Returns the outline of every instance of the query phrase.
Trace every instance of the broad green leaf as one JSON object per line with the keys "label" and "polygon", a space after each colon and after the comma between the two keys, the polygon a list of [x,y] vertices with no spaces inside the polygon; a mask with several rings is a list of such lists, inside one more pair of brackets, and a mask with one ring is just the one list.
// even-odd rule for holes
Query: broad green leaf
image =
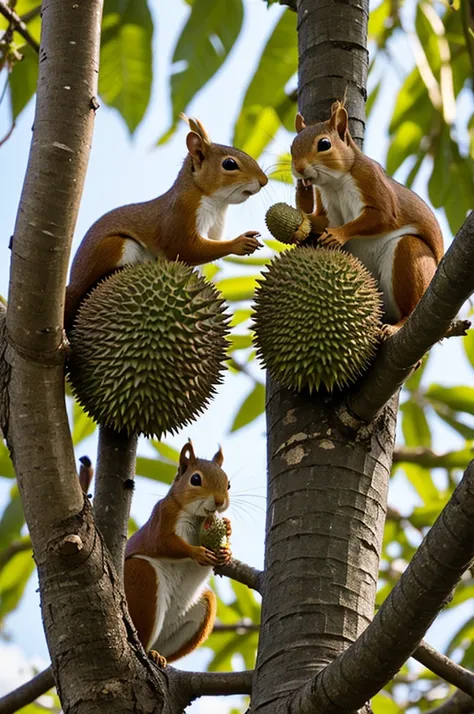
{"label": "broad green leaf", "polygon": [[20,601],[28,581],[35,567],[31,549],[18,553],[10,560],[0,572],[0,620],[15,609]]}
{"label": "broad green leaf", "polygon": [[393,6],[389,0],[383,0],[377,7],[370,12],[368,30],[369,39],[376,42],[378,48],[384,47],[396,27],[399,24],[393,16]]}
{"label": "broad green leaf", "polygon": [[455,590],[451,601],[446,606],[452,608],[464,602],[471,601],[474,599],[474,583],[466,584],[461,581]]}
{"label": "broad green leaf", "polygon": [[382,85],[381,79],[374,87],[370,93],[367,100],[365,108],[366,114],[367,119],[368,119],[373,108],[376,102]]}
{"label": "broad green leaf", "polygon": [[433,107],[429,99],[427,90],[422,80],[418,69],[415,67],[405,80],[402,85],[399,91],[389,127],[389,131],[392,136],[405,120],[410,120],[414,121],[420,125],[425,135],[429,134],[429,130],[432,129],[433,119]]}
{"label": "broad green leaf", "polygon": [[194,0],[188,20],[180,36],[173,55],[173,73],[171,79],[172,126],[160,140],[160,144],[171,136],[177,124],[179,116],[195,96],[214,75],[226,59],[240,33],[243,19],[243,0],[227,0],[223,3],[212,0]]}
{"label": "broad green leaf", "polygon": [[296,14],[286,10],[277,24],[259,60],[256,71],[248,87],[235,128],[233,144],[257,158],[274,137],[281,124],[282,119],[295,112],[295,108],[288,99],[284,87],[297,70]]}
{"label": "broad green leaf", "polygon": [[440,403],[447,406],[455,412],[465,412],[470,414],[474,414],[474,387],[462,386],[446,387],[436,384],[432,384],[427,390],[425,394],[426,398],[434,405]]}
{"label": "broad green leaf", "polygon": [[406,120],[399,128],[390,144],[387,155],[386,162],[386,170],[389,175],[393,175],[402,164],[408,156],[417,152],[421,141],[423,137],[423,131],[419,124],[412,120]]}
{"label": "broad green leaf", "polygon": [[16,120],[35,93],[38,79],[38,55],[29,45],[25,45],[21,50],[23,58],[20,62],[16,63],[12,71],[9,76],[9,84],[11,108],[13,120]]}
{"label": "broad green leaf", "polygon": [[15,473],[8,449],[6,445],[2,439],[0,439],[0,477],[11,478],[15,478]]}
{"label": "broad green leaf", "polygon": [[462,338],[463,343],[464,351],[472,367],[474,367],[474,329],[470,329],[465,337]]}
{"label": "broad green leaf", "polygon": [[386,693],[380,692],[374,696],[371,700],[371,707],[374,713],[375,714],[396,714],[404,710],[390,697]]}
{"label": "broad green leaf", "polygon": [[100,59],[99,92],[105,103],[117,109],[125,121],[130,132],[133,133],[143,118],[150,100],[152,81],[152,48],[153,22],[146,0],[105,0],[103,17]]}
{"label": "broad green leaf", "polygon": [[231,302],[249,300],[253,298],[256,282],[259,277],[260,276],[256,275],[255,276],[226,278],[216,282],[216,287],[222,292],[225,299]]}
{"label": "broad green leaf", "polygon": [[439,405],[434,407],[436,414],[455,431],[468,440],[474,440],[474,428],[454,417],[456,413],[452,411],[444,405]]}
{"label": "broad green leaf", "polygon": [[438,500],[439,496],[438,490],[432,480],[430,470],[414,464],[403,463],[403,469],[407,478],[425,505]]}
{"label": "broad green leaf", "polygon": [[462,624],[451,638],[446,649],[446,654],[449,656],[457,647],[472,643],[474,639],[474,617],[470,617],[467,621]]}
{"label": "broad green leaf", "polygon": [[431,447],[431,432],[423,409],[413,400],[409,400],[401,405],[402,419],[402,429],[405,440],[406,446],[420,446]]}
{"label": "broad green leaf", "polygon": [[285,250],[292,249],[292,245],[281,243],[280,241],[273,239],[265,239],[264,242],[266,246],[272,250],[277,253],[283,252]]}
{"label": "broad green leaf", "polygon": [[[40,0],[17,0],[14,5],[12,4],[17,15],[21,17],[35,9],[39,9],[41,4]],[[41,23],[41,18],[39,12],[37,15],[26,23],[30,36],[39,43],[40,39]],[[16,46],[19,47],[21,53],[23,53],[26,46],[26,41],[19,33],[15,32],[13,36],[13,40]],[[8,21],[0,14],[0,31],[6,30],[8,26]]]}
{"label": "broad green leaf", "polygon": [[434,522],[446,504],[446,498],[444,499],[439,499],[434,501],[430,501],[427,505],[415,508],[408,519],[414,527],[419,528],[430,527]]}
{"label": "broad green leaf", "polygon": [[221,268],[215,264],[210,263],[201,267],[201,271],[203,275],[207,280],[211,281],[221,270]]}
{"label": "broad green leaf", "polygon": [[234,580],[230,581],[231,586],[236,598],[233,605],[240,618],[248,618],[255,624],[260,624],[261,610],[260,604],[256,600],[252,590],[245,585]]}
{"label": "broad green leaf", "polygon": [[10,499],[5,507],[0,520],[0,549],[4,548],[10,544],[13,540],[18,540],[21,536],[21,531],[25,522],[23,510],[19,494],[18,488],[15,484],[10,491]]}
{"label": "broad green leaf", "polygon": [[162,482],[167,484],[171,484],[176,474],[176,466],[165,462],[145,457],[137,457],[136,464],[136,475]]}
{"label": "broad green leaf", "polygon": [[245,398],[238,411],[230,431],[233,432],[249,424],[262,414],[265,408],[265,388],[261,383],[256,383],[249,395]]}
{"label": "broad green leaf", "polygon": [[223,261],[234,264],[238,265],[247,266],[264,266],[268,264],[271,259],[270,257],[263,257],[247,256],[243,257],[237,256],[228,256],[223,259]]}
{"label": "broad green leaf", "polygon": [[230,325],[231,327],[235,327],[250,319],[252,312],[250,309],[239,309],[234,311]]}
{"label": "broad green leaf", "polygon": [[427,365],[430,352],[423,359],[421,364],[419,368],[413,371],[412,373],[405,383],[403,387],[411,393],[415,392],[419,389],[422,378]]}
{"label": "broad green leaf", "polygon": [[279,156],[277,161],[276,168],[273,169],[269,175],[269,178],[275,180],[286,183],[293,184],[293,177],[291,171],[291,156],[288,152]]}
{"label": "broad green leaf", "polygon": [[232,334],[227,338],[230,344],[229,348],[228,348],[230,352],[237,350],[243,349],[247,349],[253,345],[252,336],[248,331],[246,334]]}
{"label": "broad green leaf", "polygon": [[72,436],[73,443],[76,447],[82,440],[86,438],[94,432],[96,428],[96,424],[86,413],[76,400],[74,400],[72,417],[73,421]]}
{"label": "broad green leaf", "polygon": [[177,465],[179,461],[179,456],[180,452],[176,449],[167,444],[166,444],[155,439],[153,439],[149,442],[153,447],[160,455],[162,457],[169,462],[175,465]]}

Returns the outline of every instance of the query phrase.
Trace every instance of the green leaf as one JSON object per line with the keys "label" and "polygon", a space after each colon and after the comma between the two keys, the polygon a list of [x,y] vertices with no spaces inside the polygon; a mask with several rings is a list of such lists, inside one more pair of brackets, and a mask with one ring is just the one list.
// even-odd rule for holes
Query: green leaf
{"label": "green leaf", "polygon": [[153,447],[165,460],[174,465],[178,465],[180,452],[176,449],[167,444],[166,444],[155,439],[153,439],[149,442]]}
{"label": "green leaf", "polygon": [[74,399],[72,417],[73,423],[72,436],[73,444],[76,446],[83,440],[92,434],[96,428],[96,424],[85,412],[76,400]]}
{"label": "green leaf", "polygon": [[13,120],[16,120],[35,93],[38,79],[38,55],[28,44],[20,49],[23,56],[22,62],[17,62],[9,76],[9,84],[11,108]]}
{"label": "green leaf", "polygon": [[277,24],[259,60],[256,71],[247,89],[239,116],[235,126],[233,144],[256,158],[260,155],[269,142],[273,139],[282,122],[282,118],[286,118],[290,112],[295,113],[295,108],[285,93],[285,86],[297,70],[296,14],[286,10]]}
{"label": "green leaf", "polygon": [[230,325],[231,327],[235,327],[250,319],[252,314],[252,310],[248,309],[239,309],[234,311]]}
{"label": "green leaf", "polygon": [[15,610],[23,594],[28,581],[35,568],[35,564],[33,559],[31,549],[18,553],[10,560],[0,572],[0,619],[4,618],[7,614]]}
{"label": "green leaf", "polygon": [[245,349],[252,347],[253,343],[252,336],[248,331],[246,334],[233,334],[227,337],[230,344],[229,348],[229,352],[232,352],[236,350]]}
{"label": "green leaf", "polygon": [[255,276],[227,278],[223,279],[215,283],[216,287],[222,292],[225,299],[231,302],[235,302],[252,299],[259,275],[253,275]]}
{"label": "green leaf", "polygon": [[418,369],[414,370],[410,376],[404,384],[404,388],[408,390],[411,393],[418,391],[425,370],[428,362],[430,352],[429,354],[424,357],[420,366]]}
{"label": "green leaf", "polygon": [[10,500],[5,507],[0,522],[0,549],[7,547],[12,541],[20,539],[21,535],[21,531],[25,522],[23,510],[19,494],[18,488],[15,484],[10,491]]}
{"label": "green leaf", "polygon": [[396,714],[402,710],[398,704],[389,696],[385,693],[381,692],[374,696],[371,700],[371,707],[374,713],[375,714]]}
{"label": "green leaf", "polygon": [[434,407],[436,414],[455,431],[468,440],[474,440],[474,428],[455,418],[454,413],[448,408],[443,405]]}
{"label": "green leaf", "polygon": [[152,50],[153,22],[146,0],[105,0],[102,27],[99,82],[99,93],[105,103],[117,109],[124,119],[130,132],[133,133],[143,118],[150,100],[152,81]]}
{"label": "green leaf", "polygon": [[293,177],[291,171],[291,154],[287,153],[280,155],[277,160],[277,164],[275,169],[269,174],[269,178],[275,180],[289,184],[293,184]]}
{"label": "green leaf", "polygon": [[233,264],[245,266],[264,266],[268,264],[272,257],[263,257],[247,256],[243,257],[237,256],[228,256],[224,258],[223,257],[223,261]]}
{"label": "green leaf", "polygon": [[0,438],[0,476],[7,478],[15,478],[15,473],[8,449],[5,443]]}
{"label": "green leaf", "polygon": [[426,398],[434,405],[440,403],[447,406],[455,412],[465,412],[470,414],[474,414],[474,387],[461,386],[451,387],[444,387],[433,383],[427,390],[425,394]]}
{"label": "green leaf", "polygon": [[366,111],[366,115],[367,119],[368,119],[373,108],[376,102],[382,85],[381,79],[374,87],[370,93],[367,100],[365,109]]}
{"label": "green leaf", "polygon": [[420,446],[431,447],[431,432],[426,417],[422,408],[413,400],[409,400],[401,405],[402,419],[402,429],[405,440],[406,446]]}
{"label": "green leaf", "polygon": [[423,137],[423,131],[418,123],[412,120],[407,120],[400,126],[389,147],[386,160],[386,167],[387,173],[391,175],[395,173],[397,169],[401,166],[408,156],[417,152],[421,141]]}
{"label": "green leaf", "polygon": [[439,499],[439,492],[432,480],[430,470],[414,464],[403,463],[403,468],[408,480],[418,494],[425,505],[430,504]]}
{"label": "green leaf", "polygon": [[137,475],[168,484],[171,484],[176,474],[176,466],[157,460],[144,457],[137,457],[136,464],[136,473]]}
{"label": "green leaf", "polygon": [[462,338],[464,351],[472,367],[474,367],[474,328],[468,331],[467,335]]}
{"label": "green leaf", "polygon": [[261,383],[256,383],[253,389],[243,402],[235,418],[230,432],[234,432],[250,423],[263,413],[265,406],[265,388]]}
{"label": "green leaf", "polygon": [[[176,126],[180,115],[195,96],[214,75],[228,56],[241,30],[243,18],[243,0],[227,0],[223,3],[212,0],[194,0],[191,13],[179,39],[173,55],[173,73],[171,78],[172,126],[166,133],[166,140],[170,137]],[[161,137],[159,143],[164,143],[165,137]]]}

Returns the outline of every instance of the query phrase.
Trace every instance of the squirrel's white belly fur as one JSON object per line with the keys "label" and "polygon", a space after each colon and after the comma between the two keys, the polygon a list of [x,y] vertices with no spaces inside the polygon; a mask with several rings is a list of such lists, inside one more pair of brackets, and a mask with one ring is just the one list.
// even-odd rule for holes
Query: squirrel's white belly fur
{"label": "squirrel's white belly fur", "polygon": [[220,240],[223,236],[227,206],[223,201],[221,197],[217,191],[213,197],[203,196],[200,201],[196,216],[196,222],[197,232],[201,235],[209,238],[213,240]]}
{"label": "squirrel's white belly fur", "polygon": [[[134,556],[148,561],[154,569],[158,583],[155,621],[152,637],[152,648],[166,656],[166,648],[162,646],[179,627],[184,616],[188,611],[199,599],[206,585],[212,571],[211,567],[203,566],[190,559],[168,560],[164,558],[157,559],[142,555]],[[199,545],[197,519],[183,512],[179,518],[175,530],[176,534],[192,545]]]}
{"label": "squirrel's white belly fur", "polygon": [[[408,225],[381,236],[361,237],[353,238],[344,245],[344,249],[359,259],[376,279],[383,294],[383,307],[385,321],[396,322],[402,318],[394,297],[393,286],[393,268],[394,254],[399,240],[405,235],[416,233],[416,228]],[[359,190],[351,175],[347,174],[339,180],[318,188],[329,222],[329,227],[339,227],[358,218],[364,207]]]}

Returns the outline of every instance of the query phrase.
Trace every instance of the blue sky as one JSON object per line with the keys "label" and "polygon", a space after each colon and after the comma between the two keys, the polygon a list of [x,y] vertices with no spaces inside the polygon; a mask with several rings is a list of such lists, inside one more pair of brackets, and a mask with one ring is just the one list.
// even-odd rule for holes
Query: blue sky
{"label": "blue sky", "polygon": [[[102,106],[97,113],[91,157],[74,242],[73,251],[93,221],[106,211],[119,205],[148,199],[163,193],[174,180],[185,154],[186,127],[182,126],[165,147],[154,148],[155,140],[169,127],[170,113],[168,71],[172,50],[190,8],[183,2],[162,2],[153,12],[155,20],[155,57],[153,98],[145,119],[135,137],[131,140],[119,114]],[[247,514],[231,514],[234,526],[233,546],[236,557],[258,567],[263,565],[265,471],[265,425],[263,417],[234,434],[228,434],[236,408],[250,389],[252,383],[245,375],[228,377],[208,411],[196,424],[167,441],[179,449],[188,437],[192,437],[197,454],[211,458],[218,442],[223,444],[226,470],[233,481],[231,494],[248,492]],[[256,66],[260,50],[281,12],[277,6],[268,11],[263,0],[246,0],[246,17],[244,30],[224,68],[194,100],[187,113],[200,117],[215,142],[230,143],[233,125],[247,84]],[[7,295],[9,262],[8,241],[12,233],[28,155],[34,109],[32,101],[19,120],[12,136],[0,151],[0,294]],[[21,607],[8,619],[6,629],[14,645],[7,647],[0,644],[0,694],[10,688],[24,659],[48,661],[48,657],[40,620],[36,583],[32,581]],[[292,201],[290,186],[272,182],[260,194],[244,204],[230,209],[225,236],[234,237],[246,230],[260,230],[265,238],[264,213],[271,204],[280,200]],[[457,342],[453,340],[436,349],[427,378],[447,384],[468,383],[472,374]],[[386,109],[394,100],[397,76],[387,64],[387,79],[383,94],[368,126],[366,152],[382,162],[386,149],[385,124],[391,112]],[[131,511],[140,524],[145,521],[154,503],[165,490],[157,484],[139,479]],[[288,150],[291,136],[282,130],[261,162],[264,167],[274,163],[278,154]],[[406,508],[414,499],[400,478],[395,478],[389,500],[400,508]],[[181,661],[180,666],[190,669],[201,668],[209,656],[204,649]],[[223,713],[223,705],[207,700],[204,706],[196,702],[189,712]],[[436,429],[436,447],[439,451],[456,442],[444,430]],[[9,117],[5,101],[0,108],[0,138],[9,129]],[[95,459],[95,440],[94,436],[81,445],[79,456],[86,452]],[[445,639],[441,628],[434,627],[431,641],[439,647]],[[7,492],[6,487],[0,484],[0,507]],[[140,453],[147,454],[147,444],[141,444]],[[446,238],[450,234],[443,222]]]}

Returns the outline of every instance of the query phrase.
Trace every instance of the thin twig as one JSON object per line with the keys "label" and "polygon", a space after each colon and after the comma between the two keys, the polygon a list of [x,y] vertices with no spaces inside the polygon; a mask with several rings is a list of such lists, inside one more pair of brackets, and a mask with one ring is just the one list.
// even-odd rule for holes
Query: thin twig
{"label": "thin twig", "polygon": [[417,648],[411,656],[428,669],[449,683],[454,685],[460,690],[471,697],[474,697],[474,674],[460,665],[456,663],[446,656],[440,653],[425,641],[421,641]]}
{"label": "thin twig", "polygon": [[263,572],[235,559],[233,559],[225,565],[214,568],[215,573],[220,576],[225,576],[237,581],[260,593],[262,592],[263,578]]}
{"label": "thin twig", "polygon": [[410,463],[419,465],[429,469],[441,467],[446,468],[459,468],[464,469],[472,456],[471,449],[463,449],[455,451],[438,454],[428,447],[399,447],[394,450],[393,459],[393,463]]}
{"label": "thin twig", "polygon": [[0,14],[4,16],[14,27],[14,30],[19,33],[38,54],[40,47],[35,39],[31,36],[25,23],[12,9],[1,0],[0,1]]}
{"label": "thin twig", "polygon": [[174,704],[183,709],[196,699],[203,696],[226,696],[242,694],[251,694],[253,671],[211,673],[207,672],[185,672],[168,666],[165,671]]}
{"label": "thin twig", "polygon": [[8,694],[0,698],[0,714],[11,714],[26,706],[55,686],[51,668],[51,667],[39,673],[35,677]]}

